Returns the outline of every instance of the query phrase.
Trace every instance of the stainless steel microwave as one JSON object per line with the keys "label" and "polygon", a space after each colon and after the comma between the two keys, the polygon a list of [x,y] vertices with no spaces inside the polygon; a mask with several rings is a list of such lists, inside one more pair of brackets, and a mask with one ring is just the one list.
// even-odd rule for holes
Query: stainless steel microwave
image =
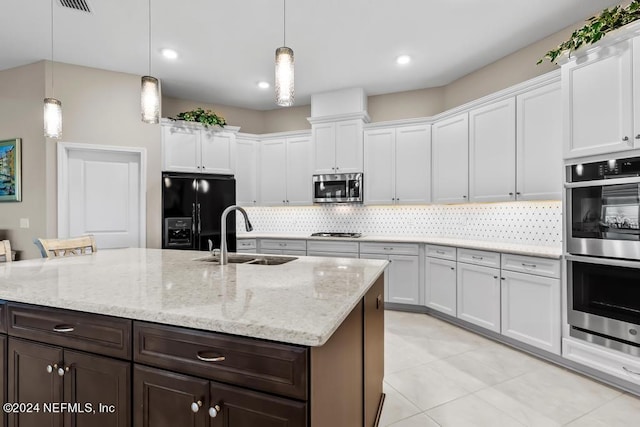
{"label": "stainless steel microwave", "polygon": [[353,173],[349,174],[335,174],[313,175],[313,203],[361,203],[363,200],[363,173]]}

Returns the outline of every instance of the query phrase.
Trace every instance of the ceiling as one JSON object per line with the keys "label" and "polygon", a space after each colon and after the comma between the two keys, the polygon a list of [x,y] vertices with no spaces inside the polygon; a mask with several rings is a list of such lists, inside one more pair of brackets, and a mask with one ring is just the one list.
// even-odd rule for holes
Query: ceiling
{"label": "ceiling", "polygon": [[[508,54],[595,14],[620,1],[594,0],[289,0],[286,4],[286,44],[295,51],[295,75],[296,105],[308,104],[312,93],[351,87],[363,87],[368,95],[372,95],[445,85]],[[273,85],[275,49],[283,44],[283,0],[151,0],[151,75],[161,79],[165,95],[203,102],[264,110],[275,108]],[[149,74],[149,0],[87,0],[91,13],[61,7],[60,0],[54,0],[54,61],[142,75]],[[0,70],[51,58],[51,5],[49,0],[1,0],[0,14]],[[178,50],[179,58],[171,62],[160,55],[160,49],[166,47]],[[413,59],[410,64],[401,67],[394,61],[399,54],[409,54]],[[273,86],[266,90],[256,87],[260,80],[269,81]]]}

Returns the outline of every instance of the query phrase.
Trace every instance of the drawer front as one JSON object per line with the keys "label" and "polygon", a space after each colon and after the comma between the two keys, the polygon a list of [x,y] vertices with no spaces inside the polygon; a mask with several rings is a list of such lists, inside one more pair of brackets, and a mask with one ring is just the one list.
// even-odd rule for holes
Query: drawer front
{"label": "drawer front", "polygon": [[307,241],[307,251],[326,252],[353,253],[357,254],[359,250],[359,242],[327,241],[317,241]]}
{"label": "drawer front", "polygon": [[566,358],[597,370],[640,385],[640,362],[635,358],[628,357],[622,353],[572,338],[564,338],[562,355]]}
{"label": "drawer front", "polygon": [[125,359],[130,359],[132,354],[131,345],[131,336],[132,324],[131,320],[59,309],[42,307],[13,303],[9,303],[7,307],[8,313],[8,335],[14,336],[74,349]]}
{"label": "drawer front", "polygon": [[229,335],[134,321],[134,361],[174,371],[300,399],[307,399],[307,348]]}
{"label": "drawer front", "polygon": [[447,246],[434,245],[426,244],[426,256],[436,258],[445,259],[449,260],[456,261],[456,248]]}
{"label": "drawer front", "polygon": [[285,240],[265,239],[261,239],[260,242],[260,249],[272,249],[289,250],[306,251],[306,240]]}
{"label": "drawer front", "polygon": [[359,258],[359,257],[358,253],[336,252],[313,251],[307,251],[307,256],[323,257],[342,258]]}
{"label": "drawer front", "polygon": [[472,264],[490,267],[495,268],[500,268],[500,254],[495,252],[491,252],[471,249],[462,248],[458,248],[457,253],[457,261]]}
{"label": "drawer front", "polygon": [[502,269],[507,270],[555,278],[560,278],[561,265],[560,260],[511,254],[502,254]]}
{"label": "drawer front", "polygon": [[367,242],[360,242],[360,253],[378,254],[397,255],[419,255],[419,245],[411,243],[389,243]]}
{"label": "drawer front", "polygon": [[252,250],[256,251],[255,250],[257,247],[257,240],[255,239],[237,239],[237,250],[239,251],[243,250],[245,251]]}

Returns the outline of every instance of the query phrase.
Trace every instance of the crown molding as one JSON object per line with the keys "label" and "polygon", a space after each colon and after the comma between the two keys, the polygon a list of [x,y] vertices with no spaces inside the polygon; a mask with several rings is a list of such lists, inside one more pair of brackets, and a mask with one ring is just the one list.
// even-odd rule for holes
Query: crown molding
{"label": "crown molding", "polygon": [[209,131],[214,132],[223,132],[238,133],[241,127],[235,126],[225,125],[224,127],[216,126],[212,126],[206,127],[202,124],[197,122],[192,122],[181,120],[176,120],[168,118],[161,118],[160,124],[166,126],[170,126],[179,128],[183,128],[201,130]]}
{"label": "crown molding", "polygon": [[316,117],[308,117],[307,119],[312,125],[317,124],[349,120],[360,119],[365,123],[370,123],[370,118],[367,112],[356,112],[358,113],[353,113],[336,115]]}

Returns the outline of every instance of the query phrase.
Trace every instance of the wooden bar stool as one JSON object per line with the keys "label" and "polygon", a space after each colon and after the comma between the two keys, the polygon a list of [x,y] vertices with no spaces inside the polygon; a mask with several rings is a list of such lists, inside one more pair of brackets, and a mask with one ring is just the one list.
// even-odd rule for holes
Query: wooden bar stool
{"label": "wooden bar stool", "polygon": [[9,240],[4,240],[0,241],[0,262],[12,262],[12,253],[11,249],[10,242]]}
{"label": "wooden bar stool", "polygon": [[92,234],[84,236],[66,239],[36,239],[35,243],[40,248],[43,258],[49,258],[71,256],[82,255],[94,253],[97,251],[95,240]]}

